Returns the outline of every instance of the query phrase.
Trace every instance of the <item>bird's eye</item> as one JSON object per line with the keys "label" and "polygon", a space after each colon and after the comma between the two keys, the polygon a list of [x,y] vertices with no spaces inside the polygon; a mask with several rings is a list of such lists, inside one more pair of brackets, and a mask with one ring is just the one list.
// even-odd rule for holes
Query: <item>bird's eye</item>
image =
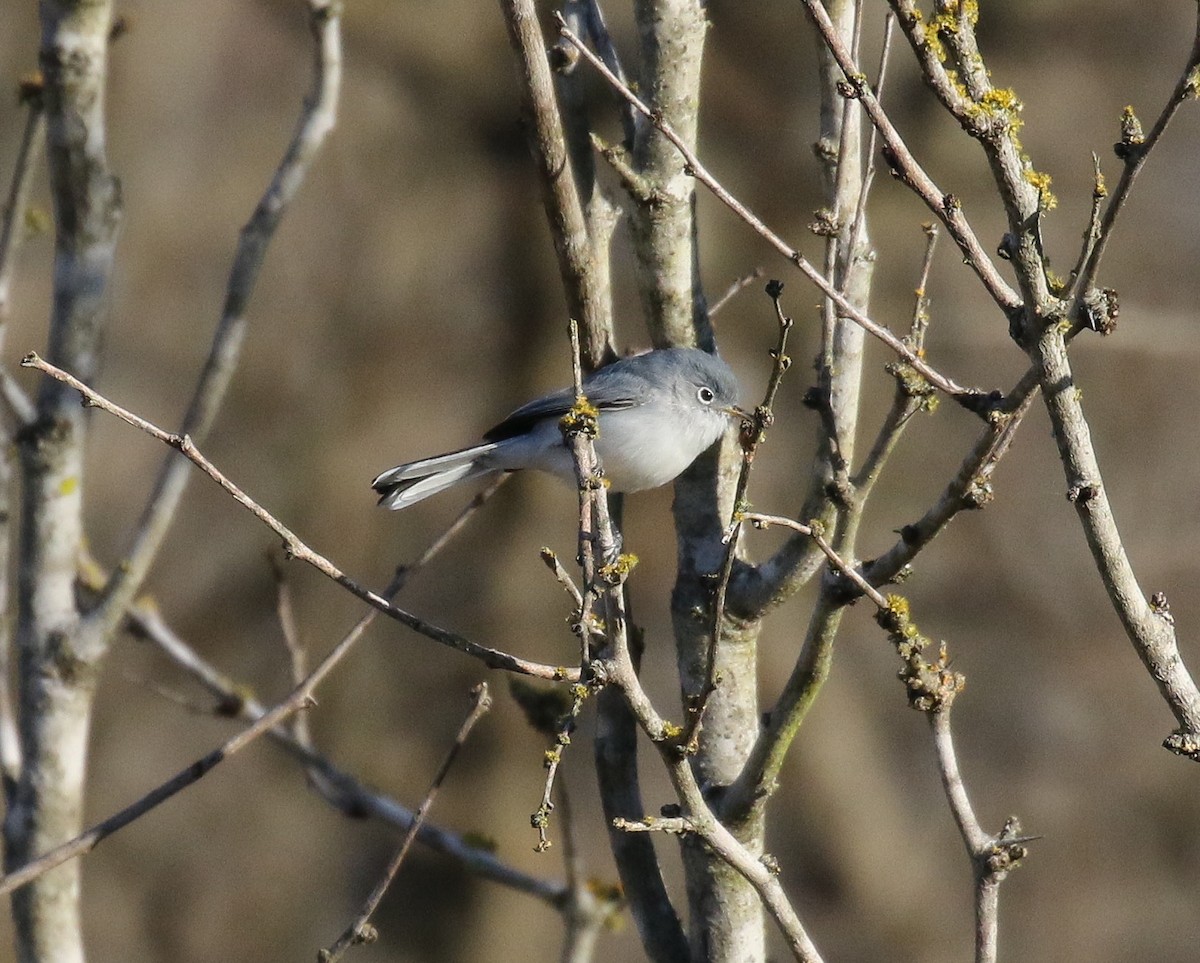
{"label": "bird's eye", "polygon": [[700,386],[697,392],[697,399],[703,404],[707,405],[712,403],[715,398],[714,392],[708,386]]}

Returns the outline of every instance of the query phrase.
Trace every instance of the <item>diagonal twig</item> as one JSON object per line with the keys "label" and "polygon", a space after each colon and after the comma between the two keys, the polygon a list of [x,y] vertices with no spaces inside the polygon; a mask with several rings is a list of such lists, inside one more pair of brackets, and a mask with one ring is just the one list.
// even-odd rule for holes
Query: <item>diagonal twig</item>
{"label": "diagonal twig", "polygon": [[973,410],[979,407],[981,391],[965,388],[937,371],[886,327],[873,320],[855,306],[801,254],[790,246],[729,192],[702,165],[696,155],[672,129],[617,78],[606,67],[560,19],[560,31],[602,75],[617,90],[670,141],[684,159],[688,171],[778,252],[793,264],[836,305],[843,315],[861,326],[906,361],[925,378],[959,403]]}
{"label": "diagonal twig", "polygon": [[205,776],[217,766],[277,726],[293,713],[313,703],[313,692],[318,684],[341,660],[352,646],[357,637],[347,637],[335,647],[288,697],[249,726],[135,802],[70,840],[0,879],[0,896],[29,883],[51,869],[90,851],[104,839],[123,828]]}
{"label": "diagonal twig", "polygon": [[1144,164],[1182,104],[1197,95],[1200,76],[1200,9],[1198,9],[1194,40],[1189,56],[1170,96],[1149,133],[1143,136],[1138,132],[1125,135],[1120,143],[1115,146],[1125,163],[1121,177],[1105,208],[1095,242],[1091,248],[1080,272],[1075,290],[1077,298],[1084,296],[1093,284],[1118,217]]}
{"label": "diagonal twig", "polygon": [[704,684],[694,696],[694,703],[688,707],[689,717],[684,742],[685,752],[695,754],[709,698],[716,689],[716,640],[723,635],[727,596],[737,552],[742,517],[746,505],[749,480],[758,447],[765,440],[767,429],[774,424],[773,406],[784,374],[792,363],[786,352],[788,337],[793,325],[792,318],[784,314],[781,306],[782,282],[771,280],[766,288],[775,308],[779,331],[777,345],[769,352],[773,363],[763,401],[754,411],[748,424],[744,425],[742,440],[742,462],[735,489],[731,522],[723,537],[726,548],[713,596],[711,633],[704,657]]}
{"label": "diagonal twig", "polygon": [[9,315],[11,282],[16,253],[22,239],[22,230],[35,169],[31,161],[41,153],[46,128],[41,79],[37,77],[21,83],[20,99],[27,107],[26,118],[0,223],[0,324],[6,323]]}
{"label": "diagonal twig", "polygon": [[943,223],[963,253],[965,262],[973,269],[993,299],[1007,313],[1020,307],[1021,298],[1001,276],[971,228],[956,199],[939,189],[913,156],[867,83],[845,44],[839,36],[822,4],[814,0],[802,0],[821,36],[822,40],[838,62],[855,97],[861,101],[870,120],[883,137],[889,162],[905,182]]}
{"label": "diagonal twig", "polygon": [[531,150],[538,171],[544,209],[554,237],[561,279],[568,301],[569,314],[583,322],[586,344],[587,367],[594,368],[613,356],[613,331],[608,287],[600,270],[600,254],[590,236],[578,185],[570,169],[563,123],[555,96],[553,79],[533,0],[501,0],[500,6],[522,75],[521,88]]}
{"label": "diagonal twig", "polygon": [[336,963],[351,945],[373,942],[377,936],[374,928],[369,926],[369,921],[398,872],[432,805],[445,778],[474,727],[491,708],[492,701],[486,682],[481,682],[472,689],[473,704],[432,781],[409,829],[400,847],[388,866],[383,877],[367,899],[358,915],[330,947],[318,953],[319,963]]}
{"label": "diagonal twig", "polygon": [[764,275],[764,270],[760,266],[751,272],[733,281],[721,296],[708,309],[710,319],[714,317],[728,305],[741,291]]}
{"label": "diagonal twig", "polygon": [[477,658],[490,668],[501,669],[555,681],[573,681],[579,678],[579,670],[533,662],[473,642],[458,634],[442,628],[399,608],[345,574],[327,559],[310,548],[264,508],[252,499],[202,455],[188,436],[169,433],[110,401],[68,373],[46,362],[34,353],[22,360],[22,365],[40,370],[82,394],[87,404],[100,408],[176,449],[227,492],[240,504],[282,538],[288,555],[308,564],[381,612],[435,641]]}
{"label": "diagonal twig", "polygon": [[[201,684],[217,701],[214,711],[219,715],[232,716],[247,722],[256,722],[270,710],[256,699],[247,687],[226,676],[203,658],[170,627],[152,603],[139,601],[129,613],[130,629],[135,635],[146,639],[168,658]],[[330,804],[355,818],[371,817],[406,831],[412,823],[414,813],[393,799],[372,791],[317,750],[301,744],[287,727],[277,726],[267,732],[268,737],[312,774],[319,776],[318,789]],[[503,863],[489,850],[470,845],[459,835],[426,822],[418,837],[420,842],[462,864],[469,872],[561,908],[567,896],[563,884],[531,876]],[[348,634],[360,635],[363,627],[360,622]],[[371,609],[363,618],[372,620],[377,612]]]}
{"label": "diagonal twig", "polygon": [[[234,373],[247,329],[246,311],[275,231],[305,178],[317,152],[334,126],[341,83],[341,3],[334,0],[308,0],[310,29],[313,36],[313,80],[291,141],[268,187],[241,232],[227,286],[224,306],[208,357],[193,394],[180,434],[203,440],[216,417]],[[190,474],[185,460],[171,454],[164,461],[123,562],[116,567],[101,600],[86,619],[92,644],[101,645],[121,619],[146,578],[174,517]]]}

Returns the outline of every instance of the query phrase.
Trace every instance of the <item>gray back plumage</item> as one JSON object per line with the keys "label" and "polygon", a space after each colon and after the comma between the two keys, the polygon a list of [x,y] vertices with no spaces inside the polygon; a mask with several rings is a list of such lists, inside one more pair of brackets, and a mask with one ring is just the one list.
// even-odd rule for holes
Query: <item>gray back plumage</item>
{"label": "gray back plumage", "polygon": [[[739,387],[732,371],[718,356],[693,348],[671,348],[657,350],[620,359],[584,378],[583,387],[588,401],[602,412],[634,407],[644,403],[649,391],[657,387],[668,387],[681,398],[690,397],[703,385],[714,393],[713,407],[720,408],[736,405]],[[574,389],[563,389],[530,402],[511,413],[507,418],[484,435],[487,441],[499,441],[521,434],[539,421],[563,416],[574,403]]]}

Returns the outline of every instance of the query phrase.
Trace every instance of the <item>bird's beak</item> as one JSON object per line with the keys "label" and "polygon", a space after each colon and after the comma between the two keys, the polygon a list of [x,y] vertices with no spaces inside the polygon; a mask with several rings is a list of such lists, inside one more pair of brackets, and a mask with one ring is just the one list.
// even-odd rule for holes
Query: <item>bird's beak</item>
{"label": "bird's beak", "polygon": [[749,413],[737,406],[729,406],[719,409],[725,414],[740,421],[752,421],[753,416]]}

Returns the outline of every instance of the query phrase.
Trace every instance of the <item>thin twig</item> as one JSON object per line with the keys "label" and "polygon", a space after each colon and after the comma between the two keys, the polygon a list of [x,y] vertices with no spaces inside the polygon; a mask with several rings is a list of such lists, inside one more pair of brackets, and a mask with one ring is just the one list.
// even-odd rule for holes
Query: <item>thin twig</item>
{"label": "thin twig", "polygon": [[169,433],[110,401],[68,373],[46,362],[34,353],[22,360],[22,365],[40,370],[77,391],[86,398],[86,403],[104,410],[177,450],[280,537],[289,556],[305,562],[381,612],[435,641],[478,659],[490,668],[501,669],[555,681],[573,681],[579,678],[579,670],[533,662],[473,642],[458,634],[442,628],[397,607],[345,574],[326,558],[313,550],[216,468],[196,447],[188,436]]}
{"label": "thin twig", "polygon": [[[308,0],[308,19],[313,41],[312,88],[304,103],[292,138],[266,190],[240,234],[226,289],[225,301],[206,363],[193,393],[180,434],[203,441],[223,401],[237,364],[247,328],[246,312],[269,247],[279,223],[302,184],[317,153],[335,123],[342,71],[340,2],[336,0]],[[171,454],[164,461],[123,562],[116,567],[100,602],[86,618],[90,638],[99,646],[109,636],[140,589],[167,534],[190,474],[185,461]]]}
{"label": "thin twig", "polygon": [[713,596],[711,631],[705,653],[704,684],[693,697],[684,743],[686,753],[696,753],[706,708],[718,682],[716,675],[716,646],[723,633],[728,589],[737,552],[741,522],[746,505],[749,480],[756,452],[774,421],[773,405],[784,374],[792,363],[786,352],[788,337],[793,325],[793,318],[784,314],[781,304],[782,282],[770,281],[765,289],[772,300],[778,323],[778,339],[776,347],[769,352],[773,362],[763,401],[754,411],[751,422],[744,426],[742,437],[742,460],[733,500],[732,518],[723,539],[726,549]]}
{"label": "thin twig", "polygon": [[1091,200],[1091,208],[1087,227],[1082,236],[1083,243],[1076,263],[1069,275],[1071,289],[1078,295],[1079,285],[1085,266],[1089,261],[1100,236],[1104,201],[1109,193],[1101,167],[1099,156],[1093,151],[1093,186]]}
{"label": "thin twig", "polygon": [[[191,675],[219,701],[225,713],[254,722],[266,710],[247,694],[246,688],[235,683],[204,660],[169,627],[151,598],[143,596],[127,612],[129,628],[134,635],[150,640],[170,659]],[[409,578],[437,555],[510,476],[502,473],[474,496],[455,518],[412,562],[398,565],[388,585],[378,593],[390,601],[403,589]],[[86,552],[80,562],[79,583],[87,592],[98,593],[107,581],[107,575]],[[381,613],[372,607],[361,616],[342,639],[358,639]]]}
{"label": "thin twig", "polygon": [[99,842],[123,828],[205,776],[217,766],[278,725],[295,712],[313,703],[312,694],[316,687],[341,660],[350,649],[357,637],[353,636],[342,640],[289,696],[249,726],[135,802],[72,839],[0,879],[0,896],[25,885],[62,863],[91,851]]}
{"label": "thin twig", "polygon": [[995,417],[962,462],[957,473],[946,486],[936,502],[915,522],[904,525],[900,530],[900,537],[891,549],[863,565],[864,576],[874,585],[886,584],[899,576],[907,565],[962,511],[981,509],[994,498],[991,479],[999,462],[1011,446],[1019,427],[1037,395],[1037,381],[1027,384],[1023,380],[1010,396],[1010,400],[1018,403],[1014,411]]}
{"label": "thin twig", "polygon": [[763,268],[757,267],[750,273],[734,281],[730,285],[717,301],[709,307],[709,314],[710,320],[732,301],[732,299],[748,286],[763,276],[765,272]]}
{"label": "thin twig", "polygon": [[1200,9],[1198,9],[1197,20],[1193,45],[1186,63],[1168,101],[1164,106],[1150,132],[1142,139],[1126,144],[1122,140],[1125,165],[1119,182],[1109,199],[1095,243],[1089,253],[1075,288],[1076,299],[1083,297],[1093,284],[1117,220],[1131,191],[1134,181],[1142,169],[1150,153],[1157,144],[1181,105],[1197,95],[1198,74],[1200,67]]}
{"label": "thin twig", "polygon": [[522,75],[521,92],[531,150],[538,172],[544,210],[553,235],[558,263],[570,315],[581,320],[584,327],[588,368],[596,368],[612,355],[613,330],[608,290],[598,271],[599,257],[589,233],[579,189],[569,164],[564,128],[554,91],[553,77],[533,0],[501,0],[500,6]]}
{"label": "thin twig", "polygon": [[884,139],[889,163],[936,217],[942,221],[964,255],[964,260],[975,272],[993,299],[1007,314],[1020,307],[1021,298],[1003,279],[972,229],[957,200],[940,189],[916,160],[891,122],[838,33],[823,5],[816,0],[802,0],[825,44],[838,62],[856,98],[860,99],[869,118]]}
{"label": "thin twig", "polygon": [[[307,656],[296,624],[290,584],[280,560],[272,554],[269,561],[276,588],[276,613],[289,661],[291,685],[298,685],[307,674]],[[311,737],[306,714],[300,713],[293,718],[292,728],[297,739],[302,745],[311,746]]]}
{"label": "thin twig", "polygon": [[[866,167],[857,201],[850,238],[849,250],[854,250],[863,231],[867,202],[876,172],[875,159],[878,128],[872,125],[865,154]],[[895,22],[894,15],[890,10],[885,18],[885,27],[875,85],[873,89],[876,99],[881,98],[887,73],[892,38]],[[855,51],[855,61],[859,57]]]}
{"label": "thin twig", "polygon": [[351,945],[374,942],[378,933],[367,924],[399,870],[430,809],[445,778],[474,727],[490,709],[492,700],[486,682],[481,682],[472,689],[472,706],[429,787],[412,823],[397,852],[389,864],[382,878],[368,898],[357,916],[331,946],[317,954],[321,963],[336,963]]}
{"label": "thin twig", "polygon": [[856,567],[846,562],[829,543],[819,526],[807,525],[783,516],[746,512],[741,517],[742,523],[748,523],[759,529],[765,529],[772,526],[786,527],[812,539],[836,570],[855,584],[860,591],[879,607],[886,607],[886,601],[882,594],[863,577]]}
{"label": "thin twig", "polygon": [[[13,172],[0,222],[0,324],[6,323],[10,313],[10,291],[17,250],[21,242],[35,166],[30,160],[40,155],[45,137],[45,120],[41,79],[37,78],[21,85],[21,100],[27,107],[26,119],[14,164]],[[3,328],[0,328],[0,345],[3,341]]]}
{"label": "thin twig", "polygon": [[543,795],[538,808],[531,817],[531,824],[538,834],[538,842],[535,847],[536,852],[544,852],[552,846],[548,833],[550,816],[555,807],[553,798],[557,775],[567,747],[571,742],[571,736],[586,698],[593,692],[588,686],[581,683],[573,686],[571,705],[567,712],[559,721],[553,748],[545,752],[546,777],[544,783]]}
{"label": "thin twig", "polygon": [[844,297],[828,279],[730,193],[703,167],[695,154],[680,137],[609,71],[601,61],[584,46],[581,40],[560,22],[560,31],[604,77],[615,88],[673,144],[685,161],[688,171],[778,252],[797,267],[829,298],[836,304],[843,315],[858,324],[900,356],[925,378],[965,407],[977,408],[980,394],[979,390],[965,388],[938,372],[909,348],[889,329],[870,318]]}
{"label": "thin twig", "polygon": [[[910,378],[899,363],[894,363],[887,368],[897,380],[893,401],[868,454],[852,482],[861,501],[868,497],[886,462],[895,448],[904,429],[918,411],[932,408],[930,398],[936,399],[921,379]],[[929,300],[927,286],[939,232],[935,224],[927,223],[924,227],[927,240],[920,276],[914,294],[914,310],[907,341],[919,352],[924,350],[925,336],[929,321]]]}
{"label": "thin twig", "polygon": [[[152,604],[140,601],[129,613],[131,632],[148,640],[177,665],[195,679],[218,700],[215,711],[218,715],[255,723],[270,710],[256,699],[249,688],[227,677],[198,654],[195,649],[175,633]],[[311,773],[319,775],[317,787],[328,802],[350,816],[375,818],[406,832],[413,820],[413,812],[393,799],[368,789],[353,776],[334,765],[326,756],[298,742],[288,728],[276,725],[266,735]],[[535,897],[552,906],[561,906],[568,895],[563,884],[531,876],[501,862],[490,851],[467,844],[460,835],[426,823],[418,837],[419,841],[436,851],[458,861],[473,874]],[[360,620],[346,637],[351,645],[365,627]],[[368,622],[378,614],[373,608],[364,617]]]}
{"label": "thin twig", "polygon": [[540,551],[540,556],[557,580],[574,602],[580,619],[582,619],[583,596],[571,577],[562,564],[554,551],[547,547],[543,547]]}

